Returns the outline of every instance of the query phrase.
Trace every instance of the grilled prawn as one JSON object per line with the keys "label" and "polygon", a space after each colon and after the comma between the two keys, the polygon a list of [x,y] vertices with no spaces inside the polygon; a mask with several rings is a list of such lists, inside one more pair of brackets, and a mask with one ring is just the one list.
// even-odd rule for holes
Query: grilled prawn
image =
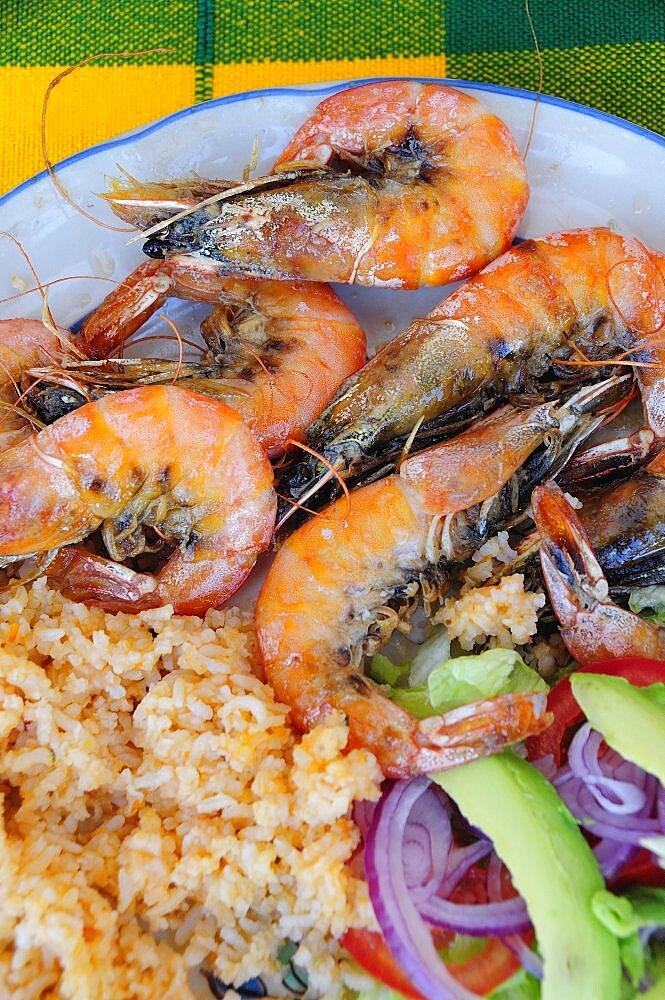
{"label": "grilled prawn", "polygon": [[[139,611],[171,603],[179,614],[198,614],[223,602],[239,587],[271,539],[276,507],[271,464],[238,414],[220,401],[176,387],[150,386],[111,395],[84,406],[0,455],[0,557],[4,565],[44,551],[56,556],[45,571],[69,596],[112,611]],[[156,575],[132,572],[119,561],[150,551],[161,542],[174,549]],[[115,562],[75,545],[100,526],[106,547]]]}
{"label": "grilled prawn", "polygon": [[[39,370],[39,391],[31,397],[39,415],[48,421],[48,413],[62,414],[68,407],[57,385],[64,375],[69,407],[101,394],[139,384],[175,383],[221,400],[238,411],[271,457],[281,454],[289,439],[301,439],[307,426],[320,414],[345,379],[359,368],[365,360],[366,343],[364,333],[349,310],[328,285],[311,282],[281,282],[215,274],[184,258],[160,262],[146,261],[134,270],[85,321],[75,340],[86,358],[110,358],[170,296],[213,304],[213,312],[202,322],[202,333],[210,351],[204,363],[181,363],[150,359],[111,360],[104,364],[68,363],[66,372]],[[77,379],[83,392],[72,396]]]}
{"label": "grilled prawn", "polygon": [[442,769],[479,755],[491,753],[547,725],[539,696],[513,695],[472,705],[443,717],[419,722],[392,702],[361,671],[363,655],[379,648],[410,613],[420,587],[429,596],[442,590],[452,565],[468,557],[499,526],[527,504],[534,484],[561,468],[573,448],[603,419],[584,414],[602,403],[609,386],[582,391],[567,407],[550,403],[522,411],[506,407],[455,438],[405,460],[397,474],[352,492],[293,533],[278,551],[256,605],[257,634],[267,676],[280,700],[291,706],[293,721],[308,729],[332,707],[341,709],[348,718],[352,742],[371,748],[387,775],[399,777]]}
{"label": "grilled prawn", "polygon": [[[398,456],[406,439],[413,446],[445,436],[507,396],[558,392],[567,380],[579,380],[581,372],[607,374],[608,367],[581,368],[575,363],[610,361],[623,352],[636,364],[650,443],[665,437],[665,411],[662,388],[665,377],[665,352],[652,336],[665,320],[665,256],[606,229],[586,229],[529,240],[506,252],[384,347],[340,389],[333,401],[308,430],[305,441],[343,476],[359,475]],[[329,475],[327,464],[308,457],[284,478],[280,488],[296,501],[308,498]]]}
{"label": "grilled prawn", "polygon": [[140,227],[175,210],[183,215],[160,223],[144,245],[147,255],[159,258],[189,253],[216,270],[276,278],[300,278],[406,288],[443,284],[472,274],[511,244],[529,196],[524,164],[508,128],[475,99],[447,86],[396,80],[372,83],[338,92],[323,101],[295,135],[278,160],[274,176],[230,187],[219,181],[219,193],[193,210],[191,190],[183,183],[115,191],[107,197],[118,214]]}

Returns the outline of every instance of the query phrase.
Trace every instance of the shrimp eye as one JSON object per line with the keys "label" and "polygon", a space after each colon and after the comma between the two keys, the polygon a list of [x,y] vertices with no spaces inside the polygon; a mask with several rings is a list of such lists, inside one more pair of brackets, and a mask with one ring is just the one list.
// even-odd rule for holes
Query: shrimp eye
{"label": "shrimp eye", "polygon": [[164,243],[157,238],[150,238],[143,243],[143,252],[149,257],[156,259],[164,259],[166,255]]}

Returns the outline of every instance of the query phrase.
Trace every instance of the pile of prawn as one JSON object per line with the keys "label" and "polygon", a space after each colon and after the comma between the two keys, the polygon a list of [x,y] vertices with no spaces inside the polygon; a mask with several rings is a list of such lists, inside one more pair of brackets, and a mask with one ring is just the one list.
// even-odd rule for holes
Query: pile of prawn
{"label": "pile of prawn", "polygon": [[[136,267],[72,335],[37,321],[0,321],[0,562],[8,573],[46,574],[70,596],[112,611],[137,611],[170,603],[179,613],[200,614],[232,597],[281,528],[280,544],[256,604],[256,628],[266,675],[298,726],[307,730],[333,708],[345,712],[352,744],[371,748],[387,776],[402,777],[443,769],[539,733],[550,722],[543,694],[507,694],[420,722],[390,700],[362,671],[363,659],[407,625],[420,598],[429,609],[456,586],[461,566],[498,530],[535,522],[536,531],[522,546],[538,584],[546,586],[570,654],[583,662],[609,655],[665,652],[662,633],[612,602],[610,592],[664,578],[665,426],[665,255],[604,229],[578,230],[512,244],[529,195],[524,164],[507,127],[474,99],[443,85],[388,81],[342,91],[323,101],[286,147],[271,174],[256,181],[183,180],[116,186],[107,198],[118,215],[143,230],[148,260]],[[366,362],[365,335],[327,281],[416,289],[466,278],[465,283]],[[200,361],[121,357],[123,346],[171,296],[209,303]],[[642,396],[643,424],[636,432],[608,444],[578,449],[637,392]],[[579,519],[552,479],[566,474],[592,491]],[[284,539],[291,513],[311,514],[310,506],[323,509]]]}

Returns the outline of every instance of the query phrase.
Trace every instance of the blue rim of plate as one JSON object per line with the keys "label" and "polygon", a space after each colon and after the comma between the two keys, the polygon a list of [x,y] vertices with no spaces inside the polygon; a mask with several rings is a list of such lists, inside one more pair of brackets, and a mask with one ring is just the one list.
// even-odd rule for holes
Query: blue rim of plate
{"label": "blue rim of plate", "polygon": [[[56,171],[68,167],[86,158],[146,137],[172,123],[212,107],[220,107],[252,99],[277,95],[304,95],[323,96],[361,84],[378,82],[385,79],[398,80],[413,80],[417,82],[440,83],[457,87],[515,97],[525,100],[550,105],[599,120],[620,129],[637,135],[665,148],[665,137],[629,121],[602,111],[546,94],[538,95],[532,91],[469,80],[426,77],[374,77],[340,82],[322,87],[304,85],[295,87],[276,87],[251,90],[216,98],[178,110],[143,127],[139,127],[119,137],[91,146],[68,157],[54,165]],[[48,171],[44,170],[19,184],[0,197],[0,208],[22,192],[48,176]]]}

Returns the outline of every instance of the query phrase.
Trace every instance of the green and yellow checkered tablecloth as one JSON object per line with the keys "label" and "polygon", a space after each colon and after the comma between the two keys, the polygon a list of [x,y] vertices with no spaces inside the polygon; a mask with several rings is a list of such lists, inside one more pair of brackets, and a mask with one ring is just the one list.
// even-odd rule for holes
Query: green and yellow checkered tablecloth
{"label": "green and yellow checkered tablecloth", "polygon": [[[42,168],[40,137],[40,110],[47,85],[59,71],[96,53],[167,47],[171,52],[123,59],[104,58],[68,77],[54,93],[49,118],[49,151],[56,160],[115,134],[201,100],[247,89],[365,76],[430,76],[474,79],[530,89],[537,88],[538,68],[523,0],[0,0],[0,111],[3,151],[0,163],[0,193]],[[544,92],[597,107],[660,132],[665,132],[665,1],[658,0],[531,0],[531,9],[543,56]]]}

